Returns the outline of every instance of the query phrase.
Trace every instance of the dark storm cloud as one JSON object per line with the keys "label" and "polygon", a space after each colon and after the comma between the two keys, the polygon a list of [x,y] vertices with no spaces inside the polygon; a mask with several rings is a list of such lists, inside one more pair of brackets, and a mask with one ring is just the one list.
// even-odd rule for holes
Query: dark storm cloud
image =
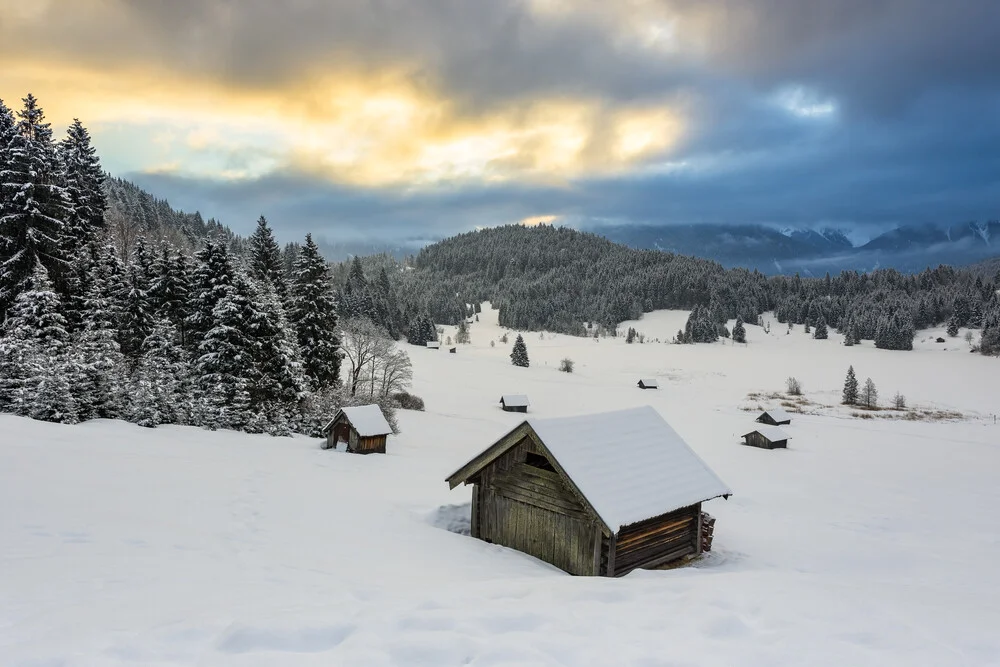
{"label": "dark storm cloud", "polygon": [[[531,11],[528,4],[509,0],[349,1],[87,0],[77,3],[49,3],[47,12],[12,32],[0,27],[0,54],[30,55],[36,50],[106,67],[146,64],[239,87],[290,90],[305,75],[324,71],[379,72],[389,69],[438,92],[470,113],[541,96],[585,96],[602,100],[610,108],[640,99],[683,99],[689,122],[683,138],[667,158],[679,167],[656,175],[640,169],[610,178],[581,178],[559,189],[516,181],[500,185],[456,184],[420,189],[346,186],[289,171],[239,183],[137,174],[141,183],[187,209],[198,208],[244,231],[264,212],[288,238],[329,227],[360,235],[435,235],[537,215],[557,214],[574,221],[613,220],[654,223],[723,222],[875,225],[997,217],[1000,200],[1000,7],[998,0],[837,0],[829,3],[794,0],[663,0],[607,11],[608,4],[581,2],[578,10],[553,16]],[[676,14],[677,52],[649,50],[608,26],[651,7]],[[776,95],[797,88],[836,108],[828,117],[802,118],[779,106]]]}

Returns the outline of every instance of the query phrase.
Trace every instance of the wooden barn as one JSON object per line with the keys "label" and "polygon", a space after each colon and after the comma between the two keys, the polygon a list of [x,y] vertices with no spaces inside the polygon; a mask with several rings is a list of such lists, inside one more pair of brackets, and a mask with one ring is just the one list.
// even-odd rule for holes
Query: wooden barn
{"label": "wooden barn", "polygon": [[728,497],[732,492],[651,407],[613,412],[558,419],[527,419],[446,479],[452,489],[461,484],[472,484],[471,535],[485,541],[520,550],[576,575],[621,576],[637,568],[653,568],[702,552],[701,504],[719,496]]}
{"label": "wooden barn", "polygon": [[432,349],[439,350],[441,346],[441,345],[440,341],[427,341],[425,344],[428,349]]}
{"label": "wooden barn", "polygon": [[750,432],[743,435],[744,440],[744,444],[765,449],[787,448],[787,442],[790,438],[783,430],[775,426],[763,425]]}
{"label": "wooden barn", "polygon": [[780,408],[764,411],[756,420],[757,422],[773,426],[788,425],[791,421],[791,414]]}
{"label": "wooden barn", "polygon": [[335,448],[340,441],[346,443],[347,451],[360,454],[385,453],[387,437],[392,430],[378,405],[366,405],[340,408],[334,417],[323,429],[326,437],[324,449]]}
{"label": "wooden barn", "polygon": [[503,411],[512,412],[526,413],[529,405],[528,397],[525,395],[503,395],[500,400],[500,404]]}
{"label": "wooden barn", "polygon": [[658,389],[658,384],[657,380],[653,379],[640,379],[636,385],[641,389]]}

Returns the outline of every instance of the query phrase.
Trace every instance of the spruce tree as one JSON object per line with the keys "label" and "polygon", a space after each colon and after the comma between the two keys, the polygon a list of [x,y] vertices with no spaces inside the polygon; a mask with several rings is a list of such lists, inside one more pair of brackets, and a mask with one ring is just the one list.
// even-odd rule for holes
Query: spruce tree
{"label": "spruce tree", "polygon": [[17,297],[4,324],[6,344],[2,364],[9,375],[6,379],[2,400],[6,403],[12,400],[15,412],[37,419],[70,423],[78,421],[76,405],[69,383],[76,377],[66,320],[61,311],[61,304],[44,267],[38,262],[26,282],[25,288]]}
{"label": "spruce tree", "polygon": [[196,418],[199,424],[210,429],[223,428],[237,430],[244,429],[251,417],[250,393],[258,379],[254,362],[255,342],[246,326],[253,307],[248,294],[240,283],[222,286],[212,314],[214,325],[205,335],[198,349],[200,355],[194,364],[193,377],[199,410]]}
{"label": "spruce tree", "polygon": [[18,121],[8,142],[5,170],[0,175],[0,260],[0,321],[19,293],[28,287],[30,277],[37,263],[42,262],[57,291],[64,294],[66,290],[65,282],[69,267],[64,247],[66,222],[70,219],[72,211],[49,124],[44,121],[44,113],[30,93],[24,100],[24,109],[18,113]]}
{"label": "spruce tree", "polygon": [[149,285],[139,264],[133,263],[128,266],[124,278],[119,287],[118,299],[121,307],[119,326],[119,343],[122,353],[133,368],[141,355],[141,348],[144,340],[152,331],[154,320],[154,314],[149,302],[148,293]]}
{"label": "spruce tree", "polygon": [[949,337],[957,337],[959,333],[959,328],[958,317],[954,315],[948,320],[947,329],[947,333]]}
{"label": "spruce tree", "polygon": [[251,274],[258,282],[268,282],[282,303],[287,298],[287,291],[282,263],[281,251],[265,218],[262,214],[258,220],[256,229],[248,240],[249,260],[249,266]]}
{"label": "spruce tree", "polygon": [[80,369],[80,380],[76,389],[80,419],[106,418],[111,419],[121,417],[123,410],[125,390],[124,386],[125,362],[117,338],[117,317],[109,294],[111,290],[104,282],[104,277],[97,272],[84,300],[84,321],[83,328],[79,335],[78,350]]}
{"label": "spruce tree", "polygon": [[856,405],[859,397],[859,387],[853,366],[849,366],[843,389],[842,398],[842,403],[846,405]]}
{"label": "spruce tree", "polygon": [[140,426],[154,427],[160,424],[185,423],[190,408],[185,390],[187,386],[186,381],[187,367],[183,351],[176,343],[177,335],[171,322],[165,319],[156,319],[151,332],[144,340],[141,347],[141,357],[129,383],[129,419]]}
{"label": "spruce tree", "polygon": [[205,336],[216,324],[214,313],[215,308],[222,297],[227,293],[233,282],[234,269],[226,245],[209,238],[195,256],[197,263],[191,275],[189,298],[187,304],[185,344],[195,355]]}
{"label": "spruce tree", "polygon": [[732,340],[736,343],[746,343],[746,332],[743,320],[739,317],[737,317],[732,333]]}
{"label": "spruce tree", "polygon": [[336,301],[327,265],[312,238],[308,233],[295,266],[295,276],[290,295],[291,307],[287,317],[295,328],[301,353],[304,373],[313,391],[319,391],[337,386],[340,378],[340,338],[337,328],[338,321]]}
{"label": "spruce tree", "polygon": [[525,343],[521,334],[518,334],[514,344],[510,357],[514,366],[525,367],[529,367],[529,359]]}
{"label": "spruce tree", "polygon": [[821,313],[818,317],[813,334],[813,339],[828,339],[828,327],[824,316]]}
{"label": "spruce tree", "polygon": [[66,248],[67,252],[71,252],[97,240],[105,226],[104,214],[107,206],[104,184],[105,177],[88,131],[77,118],[68,129],[67,135],[59,145],[58,150],[64,170],[67,193],[73,213],[67,223],[66,236],[70,241]]}
{"label": "spruce tree", "polygon": [[455,337],[455,344],[466,344],[470,343],[470,335],[468,325],[463,318],[459,323]]}

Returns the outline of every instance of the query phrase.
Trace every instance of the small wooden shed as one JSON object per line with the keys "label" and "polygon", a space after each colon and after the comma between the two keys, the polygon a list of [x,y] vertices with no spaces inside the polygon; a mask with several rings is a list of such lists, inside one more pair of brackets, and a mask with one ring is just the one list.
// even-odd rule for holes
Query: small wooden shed
{"label": "small wooden shed", "polygon": [[653,379],[640,379],[636,385],[641,389],[658,389],[658,384],[657,380]]}
{"label": "small wooden shed", "polygon": [[790,424],[791,420],[791,414],[780,408],[765,410],[756,420],[757,422],[773,426],[786,425]]}
{"label": "small wooden shed", "polygon": [[366,405],[340,408],[334,417],[324,428],[326,439],[323,449],[335,448],[340,441],[346,443],[347,451],[360,454],[385,453],[387,437],[392,430],[378,405]]}
{"label": "small wooden shed", "polygon": [[728,497],[732,492],[651,407],[566,418],[526,420],[447,478],[451,489],[460,484],[472,484],[471,536],[519,550],[576,575],[621,576],[637,568],[652,568],[701,552],[701,503],[716,497]]}
{"label": "small wooden shed", "polygon": [[499,402],[503,411],[512,412],[526,413],[529,405],[529,401],[527,395],[503,395]]}
{"label": "small wooden shed", "polygon": [[745,445],[768,449],[783,448],[787,448],[787,442],[790,438],[783,430],[775,426],[762,425],[750,432],[743,435]]}
{"label": "small wooden shed", "polygon": [[440,349],[441,345],[440,341],[427,341],[425,344],[428,349],[433,349],[437,350]]}

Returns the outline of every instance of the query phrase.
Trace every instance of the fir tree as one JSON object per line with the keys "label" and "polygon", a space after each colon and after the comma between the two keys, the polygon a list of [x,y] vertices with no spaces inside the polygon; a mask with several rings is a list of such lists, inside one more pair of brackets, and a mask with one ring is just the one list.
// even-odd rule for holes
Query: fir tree
{"label": "fir tree", "polygon": [[828,339],[828,327],[824,316],[820,313],[813,334],[813,339]]}
{"label": "fir tree", "polygon": [[30,276],[36,264],[42,262],[58,292],[65,293],[65,282],[69,267],[68,258],[63,247],[66,221],[70,219],[72,211],[52,137],[51,126],[44,121],[44,113],[30,93],[24,100],[24,109],[18,113],[19,120],[10,136],[5,159],[5,169],[0,176],[0,234],[0,320],[22,290],[27,288]]}
{"label": "fir tree", "polygon": [[281,251],[263,214],[258,220],[256,229],[248,240],[249,252],[249,266],[251,274],[257,281],[269,283],[271,287],[282,302],[287,298],[287,291],[282,263]]}
{"label": "fir tree", "polygon": [[746,332],[743,320],[739,317],[737,317],[732,332],[732,340],[736,343],[746,343]]}
{"label": "fir tree", "polygon": [[187,306],[185,342],[189,348],[196,352],[207,333],[215,326],[214,311],[219,301],[233,284],[234,269],[226,246],[208,238],[201,250],[196,253],[195,257],[198,262],[192,273],[190,285],[190,295]]}
{"label": "fir tree", "polygon": [[70,388],[70,380],[76,377],[72,356],[66,319],[61,313],[61,303],[41,263],[36,263],[24,289],[18,296],[5,323],[6,342],[2,364],[9,375],[5,382],[3,402],[10,403],[16,413],[37,419],[70,423],[78,421],[76,403]]}
{"label": "fir tree", "polygon": [[521,334],[518,334],[512,349],[511,358],[513,366],[525,367],[529,367],[529,359],[525,343]]}
{"label": "fir tree", "polygon": [[307,234],[297,262],[291,296],[291,308],[287,316],[295,327],[305,375],[312,389],[318,391],[337,386],[340,378],[340,339],[337,329],[338,320],[336,299],[332,287],[328,268],[311,236]]}
{"label": "fir tree", "polygon": [[460,344],[466,344],[470,343],[470,335],[468,325],[463,318],[459,323],[455,337],[455,343]]}
{"label": "fir tree", "polygon": [[957,316],[953,315],[949,320],[947,326],[947,333],[949,337],[957,337],[959,333],[959,322]]}
{"label": "fir tree", "polygon": [[159,319],[154,322],[152,330],[142,343],[140,360],[131,378],[129,394],[131,402],[128,419],[141,426],[154,427],[160,424],[181,423],[186,422],[188,407],[185,392],[187,367],[182,349],[176,344],[177,334],[171,322],[165,319]]}
{"label": "fir tree", "polygon": [[189,313],[188,301],[190,297],[191,270],[187,256],[176,249],[164,245],[153,266],[154,278],[150,286],[149,299],[152,312],[158,317],[167,319],[173,324],[180,344],[186,346],[187,317]]}
{"label": "fir tree", "polygon": [[88,131],[77,118],[68,129],[67,135],[59,145],[58,150],[65,173],[66,190],[73,213],[67,222],[66,236],[69,240],[65,251],[72,253],[77,249],[97,240],[105,226],[104,216],[107,205],[104,189],[105,177]]}
{"label": "fir tree", "polygon": [[140,266],[134,263],[129,265],[119,289],[118,299],[121,306],[121,312],[119,326],[119,343],[122,353],[133,368],[141,355],[141,348],[144,340],[152,331],[154,320],[153,312],[149,302],[148,293],[149,285]]}
{"label": "fir tree", "polygon": [[842,403],[846,405],[856,405],[859,397],[859,387],[853,366],[849,366],[843,389],[842,398]]}
{"label": "fir tree", "polygon": [[77,388],[78,408],[80,419],[107,418],[118,418],[122,414],[124,398],[124,376],[125,362],[117,338],[116,315],[109,297],[110,288],[104,283],[102,275],[96,274],[84,300],[84,325],[79,337],[78,349],[80,369],[80,380]]}

